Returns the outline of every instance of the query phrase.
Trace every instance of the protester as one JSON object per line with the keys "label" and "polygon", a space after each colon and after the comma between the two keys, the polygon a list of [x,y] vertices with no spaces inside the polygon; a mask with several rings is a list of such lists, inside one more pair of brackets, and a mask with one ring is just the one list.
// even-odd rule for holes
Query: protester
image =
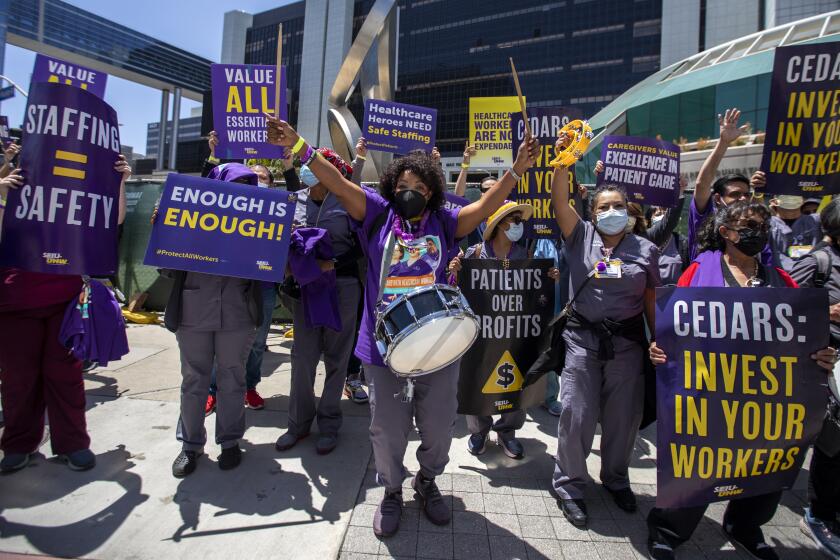
{"label": "protester", "polygon": [[[264,408],[264,400],[256,388],[261,379],[263,358],[264,354],[267,350],[267,340],[276,303],[276,284],[271,282],[260,282],[262,301],[262,321],[257,330],[253,344],[246,361],[246,391],[244,401],[245,407],[255,410],[260,410]],[[216,131],[211,131],[208,135],[208,145],[211,153],[204,165],[202,176],[207,176],[219,165],[220,160],[215,157],[215,151],[219,142]],[[290,154],[282,161],[284,165],[284,178],[287,184],[287,189],[294,193],[299,185],[298,177],[294,170],[292,158]],[[273,184],[274,180],[273,174],[264,164],[256,164],[249,167],[257,176],[257,186],[267,188]],[[212,414],[216,410],[217,396],[216,368],[214,367],[211,376],[209,391],[205,404],[205,416]]]}
{"label": "protester", "polygon": [[[534,209],[531,205],[506,202],[488,219],[483,243],[468,247],[466,251],[451,261],[449,268],[456,273],[460,272],[462,259],[478,258],[485,259],[519,260],[528,258],[528,254],[524,247],[517,244],[524,232],[524,222],[530,219]],[[497,442],[507,456],[517,460],[524,458],[524,447],[515,436],[515,431],[523,427],[526,416],[526,409],[522,409],[515,411],[502,413],[499,420],[494,423],[491,416],[466,415],[466,422],[471,435],[468,441],[468,451],[475,456],[483,454],[486,449],[486,441],[491,428],[497,435]],[[552,269],[549,276],[556,280],[559,276],[559,271]]]}
{"label": "protester", "polygon": [[[95,466],[96,458],[90,448],[90,439],[86,429],[86,403],[81,361],[59,342],[59,334],[68,305],[80,295],[84,283],[79,275],[46,274],[11,268],[0,268],[0,391],[5,425],[0,443],[4,456],[0,464],[0,471],[7,473],[22,469],[29,463],[31,455],[37,451],[43,437],[45,412],[50,421],[51,450],[74,471],[89,470]],[[25,170],[15,169],[0,179],[0,223],[2,221],[9,188],[18,188],[24,184]],[[125,220],[125,182],[132,172],[123,155],[119,156],[113,168],[121,177],[117,224]]]}
{"label": "protester", "polygon": [[[358,262],[361,251],[355,234],[352,230],[349,217],[337,198],[322,184],[308,166],[303,165],[300,172],[301,180],[307,187],[306,220],[293,236],[325,231],[326,242],[334,260],[322,260],[311,253],[311,260],[317,260],[317,274],[327,272],[335,277],[327,291],[337,293],[337,300],[332,310],[327,302],[331,294],[322,292],[308,298],[304,279],[296,278],[302,289],[301,299],[292,301],[294,340],[291,355],[292,375],[289,410],[288,431],[276,441],[277,451],[286,451],[309,435],[312,422],[317,417],[319,432],[316,448],[318,454],[328,454],[336,448],[342,420],[340,402],[347,375],[348,360],[352,352],[357,322],[357,308],[361,293]],[[344,179],[351,179],[353,172],[352,168],[332,150],[321,148],[318,154],[339,170]],[[326,376],[320,400],[316,408],[314,389],[317,365],[323,354]],[[338,323],[327,327],[325,322],[316,324],[308,318],[316,313],[337,315]],[[305,258],[294,238],[290,255],[292,273],[295,273],[298,260]]]}
{"label": "protester", "polygon": [[[742,200],[720,209],[697,235],[699,255],[680,278],[678,287],[749,287],[796,288],[797,284],[783,269],[762,264],[758,256],[766,245],[770,229],[770,212],[763,204]],[[765,540],[761,526],[772,519],[782,495],[780,490],[758,496],[730,500],[723,518],[723,528],[732,540],[754,557],[766,560],[778,559],[778,555]],[[653,558],[663,560],[675,558],[674,549],[688,540],[703,517],[708,506],[702,506],[672,509],[653,508],[647,518],[649,530],[648,550]],[[832,370],[837,357],[834,348],[825,348],[812,356],[822,368]],[[665,353],[652,341],[649,352],[651,361],[657,365],[666,363]]]}
{"label": "protester", "polygon": [[[822,238],[819,213],[806,214],[801,211],[806,201],[802,196],[788,195],[780,195],[774,199],[775,213],[770,220],[770,245],[772,252],[774,266],[782,268],[789,273],[798,260],[809,253]],[[765,173],[759,170],[755,172],[751,178],[751,186],[757,190],[765,188],[766,182]]]}
{"label": "protester", "polygon": [[[718,210],[750,196],[750,180],[739,174],[729,174],[714,180],[717,170],[729,146],[747,131],[748,125],[738,126],[741,113],[737,108],[726,110],[723,116],[718,115],[719,127],[719,140],[703,164],[697,178],[693,198],[689,206],[689,216],[687,242],[689,260],[693,260],[699,253],[697,246],[698,233],[704,222]],[[770,266],[774,261],[769,245],[762,250],[762,263]]]}
{"label": "protester", "polygon": [[[392,162],[380,178],[380,193],[364,189],[345,179],[339,171],[320,156],[287,123],[269,116],[269,142],[292,148],[309,167],[320,182],[336,197],[352,219],[367,256],[368,268],[363,319],[356,352],[363,362],[371,393],[371,439],[379,481],[385,486],[385,495],[374,515],[374,533],[379,536],[390,536],[398,531],[402,509],[402,482],[407,475],[403,461],[413,418],[422,440],[417,454],[420,468],[412,483],[427,517],[432,523],[441,525],[450,523],[451,513],[435,482],[435,477],[442,473],[447,463],[457,412],[457,388],[459,361],[431,374],[420,376],[408,382],[415,390],[413,397],[407,392],[409,385],[386,367],[374,341],[374,323],[382,276],[392,273],[382,270],[386,246],[395,242],[412,248],[432,236],[443,255],[450,254],[458,239],[467,235],[500,206],[537,155],[537,143],[530,138],[522,144],[513,167],[482,199],[458,210],[444,210],[445,181],[439,168],[428,155],[414,153]],[[441,258],[430,276],[432,282],[445,283],[446,259]],[[386,300],[390,300],[391,294],[383,291]]]}
{"label": "protester", "polygon": [[[651,241],[630,233],[626,196],[623,190],[613,185],[602,185],[591,197],[592,223],[583,221],[569,202],[568,174],[563,167],[554,171],[551,189],[553,205],[564,241],[571,280],[572,293],[577,294],[563,338],[566,344],[565,365],[561,375],[561,412],[558,429],[558,446],[553,484],[565,517],[576,526],[586,526],[587,510],[583,495],[589,477],[586,464],[599,420],[601,425],[601,481],[621,509],[631,512],[637,509],[635,496],[630,488],[628,470],[635,439],[642,418],[643,402],[643,349],[646,345],[644,318],[653,332],[654,288],[660,285],[657,248]],[[557,147],[562,148],[569,138],[560,137]]]}
{"label": "protester", "polygon": [[[246,392],[246,360],[253,344],[257,329],[262,323],[262,285],[257,281],[185,271],[169,271],[174,281],[165,312],[165,326],[176,334],[181,360],[181,411],[176,434],[178,440],[182,442],[182,450],[171,467],[174,477],[184,477],[195,471],[198,459],[203,453],[207,438],[204,426],[204,411],[213,369],[217,370],[216,442],[222,449],[218,464],[223,471],[240,465],[242,453],[238,443],[245,430],[245,411],[243,404]],[[212,169],[208,178],[225,181],[253,185],[259,184],[257,174],[241,163],[226,163]]]}
{"label": "protester", "polygon": [[[801,526],[804,533],[812,537],[823,553],[833,558],[840,558],[840,523],[837,518],[840,513],[840,426],[840,406],[837,395],[830,394],[828,408],[821,433],[814,446],[809,472],[808,496],[809,500]],[[823,231],[830,241],[819,245],[814,251],[795,262],[791,275],[801,287],[827,288],[829,296],[829,305],[831,344],[834,348],[840,348],[840,199],[834,199],[819,213]]]}

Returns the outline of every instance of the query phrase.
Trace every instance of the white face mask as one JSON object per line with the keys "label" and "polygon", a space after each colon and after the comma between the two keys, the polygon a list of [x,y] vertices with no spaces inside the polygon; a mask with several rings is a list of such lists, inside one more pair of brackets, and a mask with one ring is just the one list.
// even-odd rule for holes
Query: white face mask
{"label": "white face mask", "polygon": [[608,235],[616,235],[625,231],[628,224],[628,217],[626,209],[617,209],[613,208],[596,214],[596,228],[602,233]]}
{"label": "white face mask", "polygon": [[656,225],[664,219],[664,214],[660,214],[652,217],[652,225]]}
{"label": "white face mask", "polygon": [[520,240],[524,232],[524,224],[522,223],[517,224],[511,223],[508,230],[504,233],[510,241],[515,243]]}
{"label": "white face mask", "polygon": [[270,185],[267,183],[262,182],[258,182],[258,186],[264,188],[268,188]]}

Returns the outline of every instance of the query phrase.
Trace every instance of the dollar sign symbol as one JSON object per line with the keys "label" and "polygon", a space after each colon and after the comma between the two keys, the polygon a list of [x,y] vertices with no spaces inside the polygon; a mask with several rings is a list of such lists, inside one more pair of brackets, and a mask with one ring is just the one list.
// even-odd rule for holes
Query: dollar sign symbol
{"label": "dollar sign symbol", "polygon": [[515,381],[515,377],[513,371],[513,366],[508,363],[504,363],[498,368],[497,373],[498,376],[497,383],[499,385],[506,389]]}

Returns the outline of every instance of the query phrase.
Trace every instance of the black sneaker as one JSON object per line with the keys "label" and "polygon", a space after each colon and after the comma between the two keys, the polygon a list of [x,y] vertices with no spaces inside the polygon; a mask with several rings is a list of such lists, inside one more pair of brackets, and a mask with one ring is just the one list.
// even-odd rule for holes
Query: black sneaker
{"label": "black sneaker", "polygon": [[822,552],[828,556],[834,558],[840,558],[840,524],[836,519],[827,521],[812,515],[810,508],[805,508],[805,514],[803,518],[800,522],[800,529],[806,535],[812,538]]}
{"label": "black sneaker", "polygon": [[524,447],[517,439],[513,437],[505,439],[499,436],[497,442],[507,456],[513,459],[519,460],[524,457]]}
{"label": "black sneaker", "polygon": [[568,521],[577,527],[585,527],[588,520],[586,505],[583,499],[560,499],[559,501],[562,512]]}
{"label": "black sneaker", "polygon": [[185,477],[195,471],[198,459],[202,454],[201,452],[182,450],[173,463],[172,468],[172,473],[174,477],[179,478]]}
{"label": "black sneaker", "polygon": [[5,454],[4,457],[0,463],[0,472],[5,474],[14,472],[22,469],[27,466],[30,460],[31,454],[27,453],[13,453],[9,454]]}
{"label": "black sneaker", "polygon": [[84,471],[92,469],[96,463],[96,458],[92,451],[88,449],[83,449],[71,453],[60,455],[59,459],[66,463],[71,470],[78,471]]}
{"label": "black sneaker", "polygon": [[487,436],[483,434],[479,433],[480,434],[472,434],[468,441],[468,449],[469,453],[475,456],[478,456],[482,454],[486,451],[486,444]]}
{"label": "black sneaker", "polygon": [[757,529],[754,535],[749,536],[739,534],[733,530],[733,525],[724,519],[723,528],[733,545],[747,553],[749,557],[761,560],[779,560],[779,557],[771,545],[766,542],[760,529]]}
{"label": "black sneaker", "polygon": [[288,430],[286,433],[279,437],[276,442],[275,447],[277,451],[285,451],[290,449],[296,445],[299,441],[307,437],[310,434],[299,435],[295,434]]}
{"label": "black sneaker", "polygon": [[375,535],[379,537],[389,537],[395,534],[399,529],[402,507],[402,492],[396,492],[390,493],[386,491],[385,495],[378,507],[374,516],[373,527]]}
{"label": "black sneaker", "polygon": [[617,490],[613,490],[605,486],[604,487],[612,496],[617,506],[624,511],[630,513],[636,512],[638,508],[636,498],[630,487]]}
{"label": "black sneaker", "polygon": [[419,472],[415,477],[412,483],[412,487],[415,491],[418,498],[429,521],[436,525],[446,525],[450,523],[451,517],[450,507],[445,502],[436,484],[433,479],[427,480]]}
{"label": "black sneaker", "polygon": [[230,470],[236,468],[241,462],[242,452],[238,445],[231,446],[223,449],[218,459],[218,465],[221,470]]}
{"label": "black sneaker", "polygon": [[676,557],[673,548],[669,545],[652,539],[648,539],[647,545],[649,556],[654,560],[674,560]]}

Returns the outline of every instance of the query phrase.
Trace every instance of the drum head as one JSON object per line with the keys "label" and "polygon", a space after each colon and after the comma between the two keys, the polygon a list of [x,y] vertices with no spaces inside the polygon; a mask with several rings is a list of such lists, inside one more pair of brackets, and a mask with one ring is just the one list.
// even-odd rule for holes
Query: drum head
{"label": "drum head", "polygon": [[407,375],[437,371],[457,360],[469,349],[477,337],[478,325],[472,317],[458,317],[448,316],[432,320],[406,335],[393,349],[388,359],[389,367],[399,374]]}
{"label": "drum head", "polygon": [[835,398],[840,402],[840,362],[836,362],[834,367],[832,375],[830,375],[828,380],[830,389]]}

